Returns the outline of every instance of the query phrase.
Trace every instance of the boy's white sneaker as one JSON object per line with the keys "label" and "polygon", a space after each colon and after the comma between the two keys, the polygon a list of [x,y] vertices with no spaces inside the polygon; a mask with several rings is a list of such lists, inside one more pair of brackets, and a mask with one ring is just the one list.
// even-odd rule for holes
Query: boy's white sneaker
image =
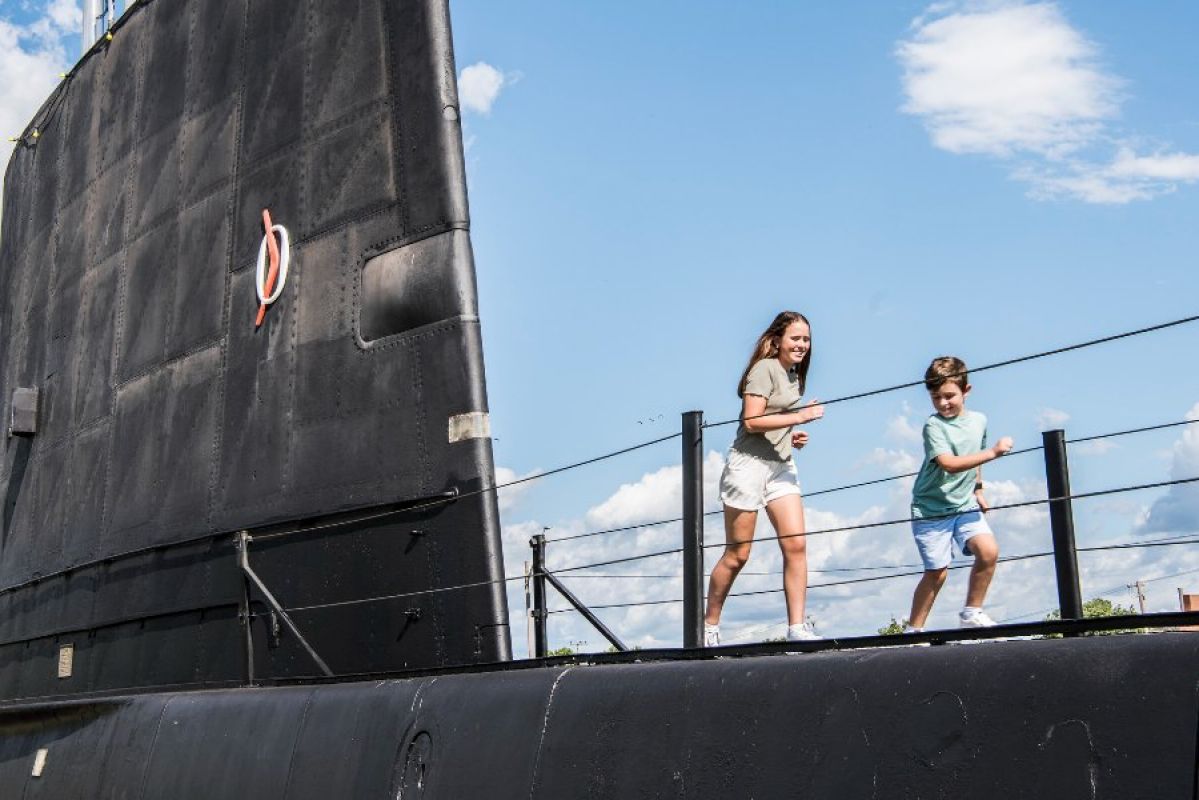
{"label": "boy's white sneaker", "polygon": [[704,624],[704,647],[715,647],[720,646],[720,630],[719,625]]}
{"label": "boy's white sneaker", "polygon": [[788,626],[786,637],[787,641],[815,641],[823,638],[815,633],[810,623],[805,622]]}
{"label": "boy's white sneaker", "polygon": [[969,608],[960,612],[959,617],[959,628],[976,628],[993,627],[998,624],[981,609]]}

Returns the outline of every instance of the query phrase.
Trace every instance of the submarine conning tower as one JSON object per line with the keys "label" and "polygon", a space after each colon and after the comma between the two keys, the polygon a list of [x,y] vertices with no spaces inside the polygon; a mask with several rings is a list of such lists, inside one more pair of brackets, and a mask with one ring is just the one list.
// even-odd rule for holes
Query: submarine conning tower
{"label": "submarine conning tower", "polygon": [[[21,137],[6,172],[0,247],[0,371],[7,429],[0,466],[0,702],[172,687],[233,685],[259,679],[338,675],[505,660],[510,654],[495,497],[477,489],[494,484],[449,18],[446,1],[152,0],[135,4],[62,82]],[[259,302],[263,288],[279,296],[270,306]]]}

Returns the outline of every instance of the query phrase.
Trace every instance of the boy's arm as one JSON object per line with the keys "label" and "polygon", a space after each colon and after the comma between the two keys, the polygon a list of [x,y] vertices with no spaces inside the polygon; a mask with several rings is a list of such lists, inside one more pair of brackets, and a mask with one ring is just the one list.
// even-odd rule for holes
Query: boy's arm
{"label": "boy's arm", "polygon": [[1005,454],[1013,448],[1013,440],[1009,437],[1002,437],[993,447],[985,449],[977,453],[966,455],[955,455],[948,453],[943,453],[935,456],[934,460],[939,467],[949,473],[954,474],[976,468]]}
{"label": "boy's arm", "polygon": [[978,467],[976,481],[974,492],[974,496],[978,504],[981,511],[985,514],[989,509],[989,505],[986,501],[983,492],[983,485],[982,468]]}

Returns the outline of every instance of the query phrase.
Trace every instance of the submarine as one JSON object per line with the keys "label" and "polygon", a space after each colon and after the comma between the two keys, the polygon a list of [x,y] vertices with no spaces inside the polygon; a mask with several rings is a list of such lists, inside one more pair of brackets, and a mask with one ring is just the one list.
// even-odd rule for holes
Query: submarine
{"label": "submarine", "polygon": [[[1025,639],[974,646],[894,647],[882,638],[512,659],[448,0],[140,0],[118,18],[44,103],[20,138],[6,170],[0,240],[0,366],[7,427],[0,477],[0,798],[820,798],[1199,797],[1199,639],[1187,633]],[[1066,621],[1036,629],[1083,633],[1103,624]]]}

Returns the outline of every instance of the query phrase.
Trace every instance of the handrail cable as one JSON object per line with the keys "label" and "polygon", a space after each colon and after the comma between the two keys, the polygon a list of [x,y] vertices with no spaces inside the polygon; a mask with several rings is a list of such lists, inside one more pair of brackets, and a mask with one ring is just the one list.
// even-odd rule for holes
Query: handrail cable
{"label": "handrail cable", "polygon": [[[989,511],[1007,510],[1066,500],[1084,499],[1121,493],[1199,482],[1199,476],[1074,494],[1066,496],[1048,498],[990,506]],[[917,518],[908,517],[898,519],[832,528],[793,534],[782,534],[772,537],[763,537],[750,540],[747,544],[794,537],[822,535],[909,523]],[[553,570],[555,574],[600,567],[674,554],[683,552],[682,547],[652,552]],[[724,542],[702,545],[705,549],[727,546]],[[926,517],[922,519],[948,518],[955,515],[943,515],[939,517]]]}
{"label": "handrail cable", "polygon": [[[1168,322],[1085,341],[1080,343],[1022,356],[968,369],[965,374],[977,373],[1026,362],[1107,343],[1121,339],[1145,334],[1199,321],[1199,314]],[[924,385],[925,380],[921,379],[863,392],[837,397],[831,400],[821,401],[820,405],[825,406]],[[743,422],[742,417],[705,424],[704,428],[713,428]],[[798,411],[799,407],[754,416],[746,419],[753,419]]]}
{"label": "handrail cable", "polygon": [[[1088,552],[1199,544],[1199,539],[1190,534],[1191,538],[1180,540],[1121,543],[1110,545],[1076,548],[1077,552]],[[877,575],[808,585],[808,590],[849,585],[923,575],[924,569],[882,575]],[[594,605],[587,606],[592,610],[599,610],[654,605],[681,603],[682,598]],[[1008,563],[1052,556],[1054,551],[1042,551],[998,558],[997,563]],[[729,593],[728,597],[744,597],[778,593],[785,590],[781,588],[768,589]],[[946,568],[952,571],[973,567],[973,562],[952,564]],[[572,608],[551,609],[548,613],[562,613],[573,610]]]}
{"label": "handrail cable", "polygon": [[351,520],[337,520],[325,524],[252,537],[254,541],[261,541],[331,528],[340,527],[353,523],[360,523],[445,505],[543,478],[563,472],[592,464],[680,437],[681,431],[637,444],[588,459],[537,473],[502,483],[398,509],[391,509],[371,516],[356,517]]}
{"label": "handrail cable", "polygon": [[[682,517],[677,517],[638,524],[587,532],[547,539],[547,544],[622,532],[633,531],[682,521]],[[1115,438],[1127,435],[1154,431],[1199,423],[1199,418],[1136,428],[1104,434],[1065,440],[1067,444],[1076,444],[1103,439]],[[899,474],[805,493],[804,497],[809,498],[918,476],[919,471]],[[1042,445],[1013,450],[1004,455],[1005,459],[1014,456],[1044,450]],[[705,512],[702,516],[714,516],[723,513],[723,508]]]}

